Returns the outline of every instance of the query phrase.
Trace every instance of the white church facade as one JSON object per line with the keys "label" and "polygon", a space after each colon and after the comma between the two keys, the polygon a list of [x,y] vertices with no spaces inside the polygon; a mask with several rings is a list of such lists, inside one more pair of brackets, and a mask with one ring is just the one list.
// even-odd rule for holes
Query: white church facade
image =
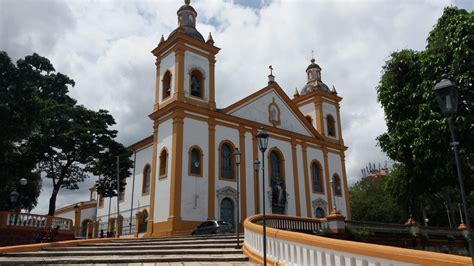
{"label": "white church facade", "polygon": [[[348,188],[345,166],[345,149],[341,128],[340,105],[341,97],[322,82],[320,66],[313,59],[306,70],[307,81],[303,89],[290,98],[274,80],[271,74],[267,86],[223,109],[216,108],[216,93],[222,93],[215,85],[216,56],[220,49],[215,46],[211,35],[205,40],[195,27],[197,13],[188,1],[178,11],[178,28],[170,34],[166,40],[162,37],[158,45],[152,52],[156,59],[156,87],[153,110],[149,117],[154,122],[150,136],[130,146],[134,163],[133,176],[128,178],[125,192],[119,196],[120,214],[124,219],[123,226],[133,223],[137,212],[142,214],[141,232],[148,236],[187,234],[200,222],[210,219],[227,220],[232,223],[236,223],[237,179],[240,185],[240,220],[262,211],[262,171],[254,171],[254,160],[265,161],[265,212],[307,217],[325,217],[336,207],[342,215],[350,219]],[[262,127],[269,135],[268,147],[263,158],[257,144],[256,133]],[[109,202],[101,199],[98,204],[97,216],[104,223],[109,218]],[[116,197],[111,202],[111,217],[116,216]],[[238,148],[241,154],[238,170],[234,154]]]}

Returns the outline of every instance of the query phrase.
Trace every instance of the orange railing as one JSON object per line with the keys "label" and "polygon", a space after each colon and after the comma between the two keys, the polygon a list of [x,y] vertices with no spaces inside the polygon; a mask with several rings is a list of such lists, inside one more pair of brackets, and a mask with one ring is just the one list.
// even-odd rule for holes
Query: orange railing
{"label": "orange railing", "polygon": [[[326,228],[325,219],[316,219],[276,215],[265,215],[268,221],[266,230],[267,240],[266,246],[267,254],[267,263],[282,265],[345,265],[350,266],[355,265],[438,265],[472,265],[471,257],[467,257],[387,246],[349,241],[345,240],[333,239],[294,231],[307,231],[309,227],[318,224],[319,228]],[[263,263],[263,256],[262,215],[255,215],[246,219],[244,223],[245,232],[244,253],[254,262]]]}

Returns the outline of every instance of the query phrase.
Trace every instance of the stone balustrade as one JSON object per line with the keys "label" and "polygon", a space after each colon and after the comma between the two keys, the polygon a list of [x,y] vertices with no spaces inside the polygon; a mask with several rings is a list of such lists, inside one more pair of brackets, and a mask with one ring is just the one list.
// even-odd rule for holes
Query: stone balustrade
{"label": "stone balustrade", "polygon": [[[333,265],[356,266],[375,265],[379,266],[402,265],[471,265],[471,258],[467,257],[394,247],[327,238],[301,232],[306,231],[308,224],[320,224],[320,228],[326,228],[324,219],[316,219],[275,215],[266,215],[267,221],[266,225],[267,245],[267,263],[275,265]],[[243,249],[244,253],[254,262],[263,263],[263,238],[262,215],[255,215],[246,219],[244,223],[245,233],[245,239]],[[276,223],[278,228],[273,228]]]}

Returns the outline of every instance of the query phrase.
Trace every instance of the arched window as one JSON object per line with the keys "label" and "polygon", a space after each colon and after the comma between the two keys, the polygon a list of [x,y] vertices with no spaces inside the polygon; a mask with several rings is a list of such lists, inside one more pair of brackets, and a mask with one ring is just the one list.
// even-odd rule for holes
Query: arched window
{"label": "arched window", "polygon": [[315,217],[318,218],[325,218],[325,212],[323,208],[319,207],[317,209],[316,207],[315,213]]}
{"label": "arched window", "polygon": [[164,75],[162,82],[162,98],[163,100],[171,96],[171,85],[172,75],[170,71],[166,71],[166,72]]}
{"label": "arched window", "polygon": [[270,182],[272,194],[272,213],[279,214],[285,214],[286,210],[286,188],[284,172],[284,161],[283,157],[281,153],[278,149],[274,148],[275,149],[270,150],[269,158],[270,164],[270,178],[271,178]]}
{"label": "arched window", "polygon": [[327,115],[326,119],[327,125],[327,135],[330,136],[334,137],[336,136],[335,125],[335,121],[332,115]]}
{"label": "arched window", "polygon": [[146,195],[149,194],[150,188],[150,180],[151,170],[150,165],[147,164],[144,168],[143,173],[142,190],[142,194]]}
{"label": "arched window", "polygon": [[221,143],[220,152],[220,174],[221,178],[226,179],[234,179],[234,174],[233,157],[234,149],[233,147],[230,143],[226,142],[222,144]]}
{"label": "arched window", "polygon": [[161,151],[159,161],[160,161],[159,168],[159,178],[165,178],[167,175],[168,154],[167,150],[165,148]]}
{"label": "arched window", "polygon": [[336,196],[342,196],[341,180],[339,176],[336,174],[333,175],[333,180],[334,192]]}
{"label": "arched window", "polygon": [[190,94],[193,96],[203,98],[204,96],[204,81],[203,76],[201,72],[197,70],[193,70],[190,75]]}
{"label": "arched window", "polygon": [[194,146],[190,148],[189,155],[189,175],[198,176],[202,176],[202,157],[203,155],[201,150],[198,146]]}
{"label": "arched window", "polygon": [[312,183],[313,192],[318,193],[322,193],[324,192],[323,179],[322,169],[320,163],[316,161],[313,161],[311,165],[311,169]]}
{"label": "arched window", "polygon": [[305,117],[307,121],[311,124],[312,124],[313,120],[310,115],[306,115]]}

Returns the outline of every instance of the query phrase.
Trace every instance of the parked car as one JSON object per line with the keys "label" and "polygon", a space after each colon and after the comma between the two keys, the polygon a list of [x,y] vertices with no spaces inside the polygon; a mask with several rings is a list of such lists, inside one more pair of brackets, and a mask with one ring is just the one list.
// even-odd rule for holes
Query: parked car
{"label": "parked car", "polygon": [[230,233],[234,232],[234,226],[226,221],[218,220],[209,220],[204,222],[199,225],[192,231],[192,235],[207,234],[217,234]]}

